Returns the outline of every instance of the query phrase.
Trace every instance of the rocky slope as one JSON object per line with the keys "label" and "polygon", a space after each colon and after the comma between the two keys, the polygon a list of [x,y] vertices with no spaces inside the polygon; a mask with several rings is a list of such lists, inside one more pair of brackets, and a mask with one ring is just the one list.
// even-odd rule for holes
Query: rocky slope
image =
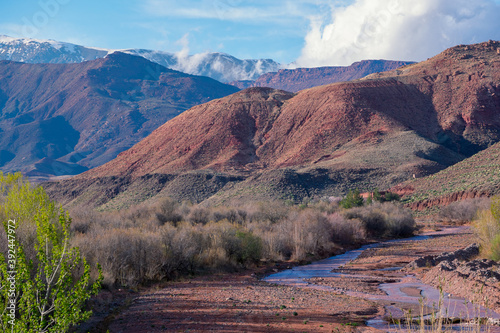
{"label": "rocky slope", "polygon": [[[64,188],[78,188],[78,182],[95,184],[101,179],[113,179],[117,186],[108,200],[129,200],[132,194],[118,188],[139,187],[140,180],[155,175],[171,175],[149,195],[160,194],[184,199],[178,186],[171,182],[184,173],[195,175],[205,174],[211,180],[218,175],[240,177],[220,184],[198,198],[220,203],[235,198],[276,198],[300,200],[305,197],[342,194],[350,188],[370,189],[375,187],[388,188],[409,179],[434,173],[456,163],[500,140],[499,106],[500,66],[499,42],[488,42],[469,46],[458,46],[424,62],[356,81],[317,87],[294,94],[267,88],[251,88],[219,100],[195,107],[163,125],[144,140],[109,163],[85,173],[70,181],[48,186],[55,197],[61,198]],[[78,198],[86,191],[82,188],[81,192],[75,191],[71,200]]]}
{"label": "rocky slope", "polygon": [[388,72],[369,75],[368,79],[388,79],[393,78],[406,85],[414,86],[423,93],[431,97],[437,116],[437,120],[443,132],[439,138],[440,142],[454,150],[469,156],[500,140],[500,42],[490,41],[472,45],[462,45],[449,49],[427,61]]}
{"label": "rocky slope", "polygon": [[0,35],[0,60],[7,60],[31,63],[77,63],[101,58],[116,51],[139,56],[171,69],[194,75],[207,76],[222,82],[228,82],[236,80],[253,80],[265,73],[278,70],[282,65],[270,59],[248,59],[242,60],[227,54],[214,52],[194,55],[185,55],[181,53],[172,53],[160,51],[140,49],[114,50],[89,47],[50,40],[40,40],[24,38],[16,38]]}
{"label": "rocky slope", "polygon": [[129,148],[166,121],[192,106],[234,93],[236,88],[205,77],[194,76],[174,71],[136,56],[115,52],[105,58],[74,64],[30,64],[7,61],[0,61],[0,166],[2,171],[21,171],[31,176],[76,174],[111,160],[120,152]]}
{"label": "rocky slope", "polygon": [[269,87],[294,92],[318,86],[339,82],[350,81],[364,77],[370,74],[392,70],[412,63],[410,62],[380,60],[367,60],[354,63],[350,66],[326,67],[312,68],[282,69],[277,72],[272,72],[261,75],[258,79],[253,81],[249,80],[231,82],[230,84],[234,85],[241,89],[252,87]]}
{"label": "rocky slope", "polygon": [[392,188],[393,191],[401,195],[409,207],[416,210],[424,210],[436,206],[444,206],[456,201],[481,197],[488,197],[496,194],[500,194],[500,143],[496,143],[490,147],[458,163],[435,174],[425,177],[411,180],[398,185]]}

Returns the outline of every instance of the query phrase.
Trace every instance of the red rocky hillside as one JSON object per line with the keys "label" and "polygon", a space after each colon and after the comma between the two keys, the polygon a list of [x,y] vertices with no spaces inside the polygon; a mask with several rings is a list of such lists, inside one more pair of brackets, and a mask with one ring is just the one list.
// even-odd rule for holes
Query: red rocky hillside
{"label": "red rocky hillside", "polygon": [[306,197],[338,196],[353,188],[364,190],[389,188],[403,182],[438,172],[500,141],[500,42],[487,42],[474,45],[454,47],[426,61],[354,81],[312,88],[294,94],[268,88],[251,88],[192,108],[164,124],[143,140],[108,163],[63,182],[47,184],[46,188],[53,197],[69,204],[89,203],[100,206],[115,207],[160,195],[182,200],[203,201],[222,203],[232,200],[302,199]]}
{"label": "red rocky hillside", "polygon": [[500,64],[499,43],[492,42],[468,46],[457,46],[427,61],[394,71],[374,75],[370,78],[354,82],[334,84],[302,91],[296,94],[265,88],[253,88],[195,107],[165,124],[141,142],[108,164],[86,173],[83,177],[132,174],[137,176],[152,173],[173,173],[199,169],[212,169],[220,171],[243,170],[257,170],[310,164],[322,159],[333,159],[342,152],[338,148],[354,140],[378,140],[394,132],[413,131],[420,136],[460,154],[469,155],[500,139],[499,94]]}

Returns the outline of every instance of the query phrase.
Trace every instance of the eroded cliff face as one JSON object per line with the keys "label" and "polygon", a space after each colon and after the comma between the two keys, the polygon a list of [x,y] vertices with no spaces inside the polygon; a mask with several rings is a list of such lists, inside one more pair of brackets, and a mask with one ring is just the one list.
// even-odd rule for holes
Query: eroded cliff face
{"label": "eroded cliff face", "polygon": [[420,211],[426,210],[430,208],[438,206],[439,207],[446,206],[453,202],[469,199],[490,197],[494,193],[490,190],[472,190],[466,191],[457,192],[443,196],[438,198],[428,199],[408,204],[407,207],[413,210]]}

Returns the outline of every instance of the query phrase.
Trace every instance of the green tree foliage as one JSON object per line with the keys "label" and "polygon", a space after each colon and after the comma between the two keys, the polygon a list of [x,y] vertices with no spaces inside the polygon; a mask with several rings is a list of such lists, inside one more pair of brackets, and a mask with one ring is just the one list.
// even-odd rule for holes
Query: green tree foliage
{"label": "green tree foliage", "polygon": [[263,247],[262,240],[258,237],[249,232],[241,231],[237,231],[236,236],[240,242],[240,253],[238,253],[237,260],[242,263],[250,261],[251,262],[258,262],[262,256],[262,251]]}
{"label": "green tree foliage", "polygon": [[395,193],[388,191],[383,195],[380,193],[378,189],[375,189],[373,192],[372,197],[373,195],[373,201],[381,202],[382,203],[383,202],[400,201],[400,196],[396,193]]}
{"label": "green tree foliage", "polygon": [[385,195],[385,201],[389,202],[394,201],[400,201],[400,196],[396,193],[391,192],[387,191]]}
{"label": "green tree foliage", "polygon": [[[6,235],[0,235],[8,241],[8,247],[0,249],[0,331],[5,332],[67,332],[71,326],[89,318],[92,312],[83,310],[84,304],[100,287],[101,276],[92,284],[90,276],[90,267],[80,254],[79,249],[70,245],[70,217],[62,208],[58,208],[48,197],[42,187],[34,187],[24,180],[20,174],[6,175],[0,172],[0,214]],[[14,301],[16,308],[15,312],[10,310]]]}
{"label": "green tree foliage", "polygon": [[476,221],[474,223],[475,232],[480,240],[482,254],[494,260],[500,260],[500,197],[496,196],[491,199],[491,204],[489,209],[483,210],[478,213]]}
{"label": "green tree foliage", "polygon": [[493,216],[496,220],[500,220],[500,196],[495,196],[491,198],[491,202],[490,209]]}
{"label": "green tree foliage", "polygon": [[344,199],[340,201],[340,206],[346,209],[349,209],[355,207],[359,207],[363,206],[365,200],[361,197],[360,192],[358,189],[354,190],[354,191],[350,190]]}

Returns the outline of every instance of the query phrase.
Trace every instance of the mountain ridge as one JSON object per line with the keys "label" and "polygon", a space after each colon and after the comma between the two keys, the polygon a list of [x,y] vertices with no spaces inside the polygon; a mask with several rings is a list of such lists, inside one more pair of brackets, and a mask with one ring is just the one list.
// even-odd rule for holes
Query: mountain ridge
{"label": "mountain ridge", "polygon": [[[241,179],[219,183],[220,186],[206,188],[206,196],[198,199],[208,203],[221,203],[234,199],[260,198],[264,200],[275,198],[301,200],[306,197],[339,195],[356,186],[362,190],[389,188],[414,177],[422,177],[442,170],[500,141],[500,123],[497,115],[500,108],[500,42],[489,42],[452,48],[424,62],[349,82],[337,83],[303,90],[295,94],[267,88],[250,88],[221,99],[197,106],[162,126],[146,138],[111,162],[77,176],[65,183],[78,188],[78,182],[97,185],[100,179],[114,179],[120,185],[122,181],[134,188],[140,187],[141,182],[149,177],[161,178],[168,175],[163,185],[155,185],[155,195],[170,195],[179,200],[189,199],[189,194],[179,188],[178,178],[184,175],[196,178],[196,188],[205,188],[201,179],[211,180],[219,175]],[[131,196],[131,192],[119,191],[116,195],[102,199],[114,205]],[[55,197],[65,186],[63,182],[58,185],[48,185]],[[188,132],[175,136],[181,129]]]}
{"label": "mountain ridge", "polygon": [[239,89],[205,77],[191,75],[171,70],[140,57],[121,53],[113,53],[104,58],[74,64],[30,64],[0,60],[0,130],[2,134],[0,141],[0,167],[5,171],[22,171],[30,175],[47,174],[38,169],[42,164],[45,171],[52,168],[42,162],[57,161],[52,167],[54,175],[60,175],[59,169],[65,164],[65,169],[74,169],[72,174],[104,163],[115,157],[118,153],[130,147],[166,121],[192,106],[233,93]]}
{"label": "mountain ridge", "polygon": [[252,87],[269,87],[294,92],[322,85],[359,79],[373,73],[386,71],[395,69],[406,65],[413,64],[413,62],[401,61],[379,60],[365,60],[353,63],[349,66],[334,66],[310,68],[281,69],[277,72],[270,72],[262,75],[255,80],[235,81],[229,83],[241,89]]}
{"label": "mountain ridge", "polygon": [[114,52],[120,52],[140,56],[168,68],[194,75],[207,76],[222,82],[227,82],[238,80],[255,79],[263,73],[279,69],[282,65],[270,59],[246,59],[242,60],[225,53],[209,52],[193,55],[186,55],[161,51],[138,49],[106,49],[91,47],[87,47],[70,43],[47,40],[41,40],[25,38],[14,38],[0,34],[0,60],[8,60],[31,63],[75,63],[102,58]]}

